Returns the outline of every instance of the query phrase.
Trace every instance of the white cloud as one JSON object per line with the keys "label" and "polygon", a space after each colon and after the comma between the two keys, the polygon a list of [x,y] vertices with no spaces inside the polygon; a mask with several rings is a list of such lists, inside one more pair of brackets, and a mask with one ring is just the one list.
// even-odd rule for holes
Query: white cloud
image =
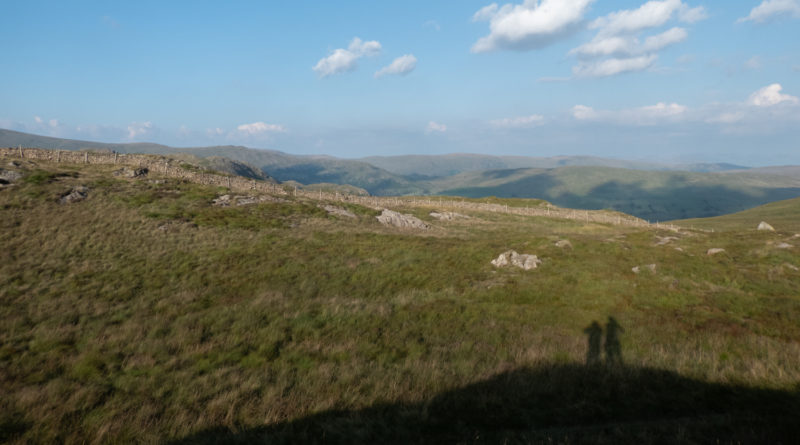
{"label": "white cloud", "polygon": [[785,102],[789,104],[798,104],[800,101],[797,97],[785,94],[781,94],[782,88],[781,84],[775,83],[760,89],[749,96],[748,104],[758,107],[767,107],[777,105]]}
{"label": "white cloud", "polygon": [[506,4],[501,7],[494,3],[482,8],[473,15],[473,21],[489,21],[490,34],[479,39],[472,47],[472,52],[477,53],[492,51],[502,49],[529,50],[543,47],[568,34],[578,28],[588,7],[595,0],[527,0],[520,4]]}
{"label": "white cloud", "polygon": [[286,130],[285,126],[276,124],[269,124],[262,122],[256,122],[248,124],[243,124],[238,126],[237,129],[240,133],[246,134],[251,136],[256,135],[267,133],[281,132],[285,132]]}
{"label": "white cloud", "polygon": [[705,8],[701,7],[693,8],[679,0],[651,0],[636,9],[616,11],[596,19],[590,23],[589,28],[598,30],[596,36],[590,41],[570,51],[570,54],[575,55],[582,59],[578,65],[573,68],[573,73],[580,77],[598,77],[609,76],[627,72],[649,69],[657,59],[657,53],[665,48],[684,41],[688,38],[688,31],[681,27],[673,27],[665,31],[645,37],[643,41],[639,37],[644,31],[666,25],[671,20],[676,19],[681,22],[692,23],[706,18]]}
{"label": "white cloud", "polygon": [[347,49],[336,49],[328,56],[321,59],[312,69],[322,78],[335,74],[353,71],[357,65],[357,60],[363,57],[374,56],[380,53],[381,49],[381,44],[377,41],[369,41],[365,42],[357,37],[352,40]]}
{"label": "white cloud", "polygon": [[388,75],[406,75],[413,71],[416,68],[417,60],[414,55],[409,54],[397,58],[389,65],[381,69],[374,74],[375,78],[379,78]]}
{"label": "white cloud", "polygon": [[216,127],[217,128],[212,128],[206,129],[206,134],[211,137],[217,136],[221,136],[224,134],[224,130],[222,128]]}
{"label": "white cloud", "polygon": [[490,121],[490,125],[497,128],[524,128],[539,125],[543,122],[544,118],[543,116],[534,114],[535,115],[498,119]]}
{"label": "white cloud", "polygon": [[149,121],[145,122],[133,122],[127,126],[128,139],[133,140],[141,136],[144,136],[150,134],[154,128],[152,123]]}
{"label": "white cloud", "polygon": [[576,105],[571,110],[572,115],[576,120],[585,121],[593,121],[613,123],[624,125],[654,125],[667,122],[672,122],[682,119],[688,110],[688,107],[674,103],[668,103],[660,102],[654,105],[640,107],[615,111],[609,110],[596,110],[590,107],[583,105]]}
{"label": "white cloud", "polygon": [[711,123],[729,124],[736,123],[742,121],[745,117],[745,113],[741,111],[736,111],[734,112],[724,112],[706,119],[706,122]]}
{"label": "white cloud", "polygon": [[753,56],[744,63],[745,68],[749,69],[754,70],[760,69],[762,66],[762,62],[760,57],[758,56]]}
{"label": "white cloud", "polygon": [[653,65],[657,58],[654,53],[649,55],[626,58],[611,58],[598,61],[588,62],[581,63],[573,68],[573,73],[579,77],[604,77],[632,71],[641,71],[648,68]]}
{"label": "white cloud", "polygon": [[437,21],[433,20],[429,20],[424,23],[423,22],[423,27],[426,28],[432,29],[436,31],[441,31],[441,27],[439,23]]}
{"label": "white cloud", "polygon": [[752,21],[758,23],[764,23],[774,18],[782,16],[789,16],[795,18],[800,18],[800,0],[765,0],[760,4],[752,9],[748,16],[738,19],[737,23]]}
{"label": "white cloud", "polygon": [[447,131],[447,126],[443,124],[435,122],[436,121],[430,121],[427,126],[426,129],[426,133],[432,133],[434,132],[443,133]]}
{"label": "white cloud", "polygon": [[38,124],[42,124],[43,122],[42,118],[38,116],[34,116],[34,121]]}

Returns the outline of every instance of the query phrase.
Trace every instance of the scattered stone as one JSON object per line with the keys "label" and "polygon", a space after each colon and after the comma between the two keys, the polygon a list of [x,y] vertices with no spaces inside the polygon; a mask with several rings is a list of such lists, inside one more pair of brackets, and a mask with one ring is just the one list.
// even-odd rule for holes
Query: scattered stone
{"label": "scattered stone", "polygon": [[799,269],[798,267],[788,263],[785,263],[784,266],[796,272],[800,271],[800,267]]}
{"label": "scattered stone", "polygon": [[707,250],[707,255],[710,256],[720,253],[725,252],[725,249],[721,248],[712,248]]}
{"label": "scattered stone", "polygon": [[762,221],[763,222],[760,222],[757,228],[757,230],[762,231],[772,231],[774,232],[775,230],[771,225],[766,222]]}
{"label": "scattered stone", "polygon": [[150,171],[146,168],[138,168],[122,167],[124,168],[114,171],[113,174],[115,176],[120,176],[129,178],[133,178],[146,176]]}
{"label": "scattered stone", "polygon": [[660,240],[656,243],[657,247],[659,245],[665,245],[670,243],[670,242],[679,240],[679,238],[670,236],[663,237],[659,236],[655,236]]}
{"label": "scattered stone", "polygon": [[430,228],[430,226],[415,216],[408,214],[402,214],[388,209],[384,209],[381,215],[377,216],[378,221],[385,225],[403,228],[410,228],[426,230]]}
{"label": "scattered stone", "polygon": [[526,270],[535,269],[543,262],[536,255],[526,254],[518,254],[514,249],[503,253],[490,263],[496,267],[514,266]]}
{"label": "scattered stone", "polygon": [[20,167],[21,165],[21,163],[17,161],[11,160],[13,161],[8,162],[7,166],[8,165],[10,167]]}
{"label": "scattered stone", "polygon": [[233,196],[226,194],[227,195],[222,195],[212,201],[212,205],[222,207],[226,207],[234,205],[238,206],[242,206],[268,202],[273,202],[277,203],[286,202],[286,200],[271,196],[239,196],[241,195]]}
{"label": "scattered stone", "polygon": [[556,242],[555,241],[555,246],[564,249],[573,249],[573,247],[570,241],[568,240],[560,240]]}
{"label": "scattered stone", "polygon": [[465,215],[453,212],[430,212],[430,216],[438,220],[443,221],[450,221],[458,219],[469,219],[470,217]]}
{"label": "scattered stone", "polygon": [[72,189],[66,193],[61,196],[58,202],[61,204],[69,204],[77,202],[84,200],[88,197],[88,193],[89,189],[84,186],[80,186]]}
{"label": "scattered stone", "polygon": [[657,268],[656,264],[647,264],[649,265],[640,266],[636,266],[632,268],[632,272],[636,274],[638,274],[643,270],[650,270],[651,273],[655,273]]}
{"label": "scattered stone", "polygon": [[681,252],[685,251],[680,247],[675,247],[674,249],[677,251]]}
{"label": "scattered stone", "polygon": [[781,249],[788,249],[793,247],[793,245],[783,242],[777,245],[776,244],[776,248]]}
{"label": "scattered stone", "polygon": [[351,218],[357,218],[357,215],[343,208],[335,206],[329,205],[325,205],[323,206],[319,206],[331,215],[344,217]]}

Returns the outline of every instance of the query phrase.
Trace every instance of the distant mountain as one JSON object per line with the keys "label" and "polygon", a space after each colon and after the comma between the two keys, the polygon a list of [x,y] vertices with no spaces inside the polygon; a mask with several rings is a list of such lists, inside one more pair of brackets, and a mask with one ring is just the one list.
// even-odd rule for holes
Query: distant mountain
{"label": "distant mountain", "polygon": [[273,150],[252,149],[240,146],[221,146],[177,148],[151,143],[133,143],[127,144],[91,142],[47,137],[0,129],[0,146],[13,147],[17,146],[67,150],[111,150],[121,153],[179,154],[184,153],[202,158],[221,157],[255,166],[264,173],[280,181],[292,180],[305,184],[327,183],[346,184],[365,189],[374,194],[419,194],[425,191],[424,187],[407,179],[364,162],[340,159],[328,156],[297,156]]}
{"label": "distant mountain", "polygon": [[448,154],[446,155],[415,155],[393,156],[377,156],[362,158],[360,160],[393,173],[414,179],[429,179],[450,176],[474,171],[528,168],[544,168],[548,169],[571,166],[591,166],[653,171],[672,171],[711,172],[748,169],[747,167],[724,163],[672,164],[643,162],[584,156],[529,157],[523,156],[497,156],[477,154]]}
{"label": "distant mountain", "polygon": [[372,157],[355,160],[340,159],[329,156],[297,156],[273,150],[252,149],[239,146],[223,146],[176,148],[151,143],[109,144],[44,137],[0,129],[0,146],[22,146],[70,150],[112,150],[123,153],[185,154],[201,158],[209,167],[253,177],[257,170],[280,181],[293,181],[326,189],[344,185],[354,186],[340,190],[366,191],[374,195],[444,194],[479,198],[491,196],[545,199],[559,206],[586,209],[612,209],[654,221],[716,216],[743,210],[766,203],[800,196],[800,167],[785,166],[754,169],[723,163],[687,164],[680,165],[648,163],[582,156],[562,156],[545,158],[467,154]]}

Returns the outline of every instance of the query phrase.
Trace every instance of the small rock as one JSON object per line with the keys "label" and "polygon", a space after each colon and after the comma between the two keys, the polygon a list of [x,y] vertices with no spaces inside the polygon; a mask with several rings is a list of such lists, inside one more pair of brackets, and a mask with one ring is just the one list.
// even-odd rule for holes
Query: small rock
{"label": "small rock", "polygon": [[496,267],[514,266],[526,270],[535,269],[543,262],[536,255],[524,254],[518,254],[515,250],[510,250],[503,253],[490,263]]}
{"label": "small rock", "polygon": [[560,240],[556,242],[555,241],[555,246],[564,249],[573,249],[573,247],[570,241],[568,240]]}
{"label": "small rock", "polygon": [[350,218],[358,218],[355,214],[343,208],[335,206],[329,205],[319,206],[331,215],[340,216]]}
{"label": "small rock", "polygon": [[13,161],[13,160],[7,163],[9,164],[6,164],[10,167],[20,167],[21,165],[21,163],[17,161]]}
{"label": "small rock", "polygon": [[657,268],[656,264],[647,264],[649,265],[640,266],[636,266],[632,268],[633,273],[638,274],[643,270],[648,270],[652,273],[655,273]]}
{"label": "small rock", "polygon": [[785,263],[784,266],[796,272],[800,271],[800,268],[797,267],[791,264],[787,263]]}
{"label": "small rock", "polygon": [[77,202],[84,200],[88,197],[88,193],[89,189],[84,186],[80,186],[74,188],[60,197],[59,203],[64,204],[69,204]]}
{"label": "small rock", "polygon": [[112,173],[116,176],[119,176],[131,178],[147,176],[149,170],[146,168],[137,168],[123,167],[123,168],[115,171]]}
{"label": "small rock", "polygon": [[772,231],[774,232],[775,230],[771,225],[763,221],[761,222],[760,222],[757,228],[757,230],[764,231]]}
{"label": "small rock", "polygon": [[430,212],[430,216],[438,220],[443,221],[450,221],[458,219],[468,219],[471,217],[453,212]]}
{"label": "small rock", "polygon": [[231,196],[226,194],[226,195],[219,196],[219,197],[213,200],[212,201],[212,205],[216,206],[225,207],[232,205],[231,204]]}
{"label": "small rock", "polygon": [[725,249],[721,248],[712,248],[707,250],[707,255],[710,255],[709,256],[724,252],[725,252]]}
{"label": "small rock", "polygon": [[776,248],[781,249],[788,249],[793,247],[793,245],[784,242],[777,245],[776,244]]}
{"label": "small rock", "polygon": [[409,214],[401,214],[397,212],[386,209],[384,209],[380,215],[375,218],[384,225],[405,228],[410,228],[426,230],[430,228],[430,226],[421,220]]}
{"label": "small rock", "polygon": [[680,247],[675,247],[674,249],[677,251],[681,252],[685,251]]}
{"label": "small rock", "polygon": [[673,241],[676,241],[680,238],[669,236],[663,237],[659,236],[655,236],[660,240],[655,244],[658,245],[665,245]]}

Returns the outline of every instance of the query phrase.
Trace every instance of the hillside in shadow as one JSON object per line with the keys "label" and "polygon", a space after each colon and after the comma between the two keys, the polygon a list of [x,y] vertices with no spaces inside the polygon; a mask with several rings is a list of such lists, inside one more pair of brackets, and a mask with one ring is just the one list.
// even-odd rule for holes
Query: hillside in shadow
{"label": "hillside in shadow", "polygon": [[539,171],[529,175],[513,178],[514,174],[519,175],[521,171],[507,170],[497,172],[485,172],[483,179],[488,182],[508,177],[508,181],[495,185],[451,188],[441,191],[441,194],[477,198],[492,196],[511,198],[534,198],[543,199],[562,207],[593,210],[610,209],[626,213],[651,221],[665,221],[679,219],[709,217],[737,212],[775,201],[790,199],[800,196],[800,187],[782,180],[771,180],[765,176],[760,184],[749,175],[738,177],[733,174],[718,175],[719,183],[710,177],[697,177],[691,174],[664,172],[636,172],[635,174],[663,175],[655,180],[624,178],[624,171],[609,170],[607,179],[599,175],[591,177],[589,172],[582,178],[574,172],[568,177],[562,177],[558,171]]}
{"label": "hillside in shadow", "polygon": [[221,443],[565,443],[793,443],[800,433],[796,415],[800,410],[800,392],[780,391],[704,382],[664,370],[617,365],[552,364],[509,371],[470,385],[445,392],[420,403],[389,403],[358,410],[332,410],[287,422],[233,431],[226,428],[207,430],[174,442],[174,444]]}

